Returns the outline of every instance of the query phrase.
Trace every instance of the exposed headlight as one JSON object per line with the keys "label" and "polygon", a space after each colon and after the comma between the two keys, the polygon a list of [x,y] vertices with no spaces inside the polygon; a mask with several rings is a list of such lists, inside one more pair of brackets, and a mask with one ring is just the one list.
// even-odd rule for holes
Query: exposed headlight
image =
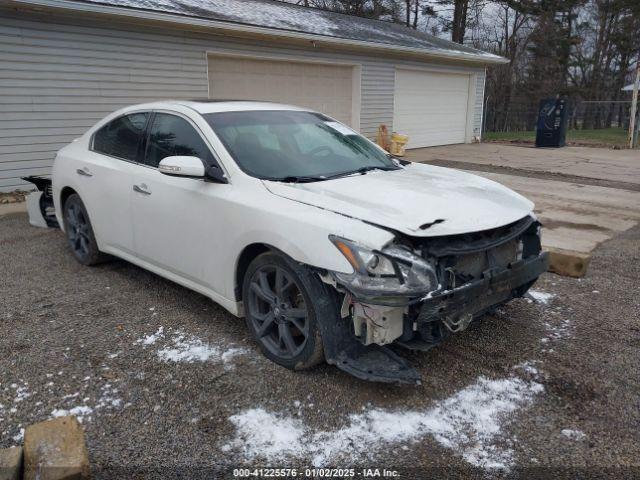
{"label": "exposed headlight", "polygon": [[353,267],[355,272],[347,274],[338,272],[332,272],[337,281],[343,285],[357,297],[364,299],[372,303],[397,304],[407,303],[409,297],[418,297],[436,289],[438,285],[436,274],[433,266],[428,262],[408,249],[398,245],[391,245],[381,250],[372,249],[343,238],[332,235],[328,237]]}

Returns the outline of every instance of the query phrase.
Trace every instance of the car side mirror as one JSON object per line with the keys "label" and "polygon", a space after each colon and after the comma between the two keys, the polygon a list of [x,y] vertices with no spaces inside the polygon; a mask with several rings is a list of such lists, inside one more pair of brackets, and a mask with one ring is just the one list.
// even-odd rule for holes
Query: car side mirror
{"label": "car side mirror", "polygon": [[193,178],[203,178],[205,175],[205,167],[203,162],[200,158],[193,156],[169,156],[161,160],[158,167],[159,171],[164,174],[172,176],[181,176]]}
{"label": "car side mirror", "polygon": [[205,181],[216,183],[227,184],[228,181],[223,171],[218,164],[213,164],[205,167]]}

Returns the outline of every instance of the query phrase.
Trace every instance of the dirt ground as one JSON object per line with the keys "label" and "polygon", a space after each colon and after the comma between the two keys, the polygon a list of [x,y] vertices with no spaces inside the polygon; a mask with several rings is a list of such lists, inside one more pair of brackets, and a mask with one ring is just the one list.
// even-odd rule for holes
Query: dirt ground
{"label": "dirt ground", "polygon": [[468,170],[483,171],[569,182],[575,182],[586,185],[595,185],[636,191],[640,191],[640,150],[616,150],[605,148],[575,147],[555,148],[536,148],[529,146],[491,143],[451,145],[407,150],[407,159],[415,161]]}
{"label": "dirt ground", "polygon": [[576,257],[578,263],[587,258],[599,244],[638,224],[640,217],[640,151],[573,147],[559,148],[532,148],[520,146],[491,144],[465,144],[409,150],[407,156],[409,160],[468,171],[500,183],[521,194],[535,203],[535,213],[544,225],[543,247]]}
{"label": "dirt ground", "polygon": [[89,269],[76,263],[67,249],[62,232],[29,227],[25,213],[0,216],[1,313],[0,373],[0,449],[20,443],[23,426],[67,412],[81,416],[86,432],[94,478],[231,478],[237,467],[299,468],[315,466],[356,467],[354,477],[363,477],[362,467],[397,470],[401,478],[492,476],[519,477],[640,477],[640,305],[638,283],[640,276],[640,229],[633,228],[596,249],[588,275],[580,280],[545,274],[534,287],[536,300],[515,300],[428,353],[403,353],[423,376],[422,386],[383,385],[361,382],[328,365],[306,372],[291,372],[265,360],[248,337],[244,324],[206,298],[120,260]]}

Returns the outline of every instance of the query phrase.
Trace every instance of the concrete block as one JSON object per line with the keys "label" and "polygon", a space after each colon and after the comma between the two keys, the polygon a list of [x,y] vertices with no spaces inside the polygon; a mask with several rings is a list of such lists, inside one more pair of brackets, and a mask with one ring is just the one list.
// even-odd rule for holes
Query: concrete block
{"label": "concrete block", "polygon": [[549,248],[548,250],[550,254],[550,265],[549,270],[560,275],[579,278],[585,275],[592,255],[589,253],[566,250],[553,248]]}
{"label": "concrete block", "polygon": [[90,469],[87,450],[82,427],[75,417],[70,416],[57,418],[26,427],[24,439],[24,480],[77,480],[90,478]]}
{"label": "concrete block", "polygon": [[19,480],[21,477],[22,469],[23,451],[22,447],[14,447],[0,450],[0,480]]}

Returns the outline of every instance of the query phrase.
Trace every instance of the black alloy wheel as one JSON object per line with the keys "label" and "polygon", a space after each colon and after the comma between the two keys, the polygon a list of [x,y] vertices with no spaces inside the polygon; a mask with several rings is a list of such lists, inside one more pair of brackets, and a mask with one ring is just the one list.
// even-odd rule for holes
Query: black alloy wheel
{"label": "black alloy wheel", "polygon": [[276,253],[267,253],[261,255],[252,262],[246,275],[243,289],[246,320],[249,327],[265,355],[275,362],[288,368],[299,369],[308,368],[322,361],[323,355],[320,333],[315,321],[315,315],[311,299],[307,293],[301,279],[287,259]]}
{"label": "black alloy wheel", "polygon": [[105,261],[108,257],[99,251],[90,220],[86,209],[78,194],[72,194],[66,200],[63,207],[63,212],[65,231],[69,247],[70,247],[75,258],[83,265],[93,265]]}
{"label": "black alloy wheel", "polygon": [[70,204],[67,209],[67,216],[68,236],[69,244],[75,256],[86,257],[89,253],[90,249],[89,242],[89,223],[83,212],[77,204]]}

